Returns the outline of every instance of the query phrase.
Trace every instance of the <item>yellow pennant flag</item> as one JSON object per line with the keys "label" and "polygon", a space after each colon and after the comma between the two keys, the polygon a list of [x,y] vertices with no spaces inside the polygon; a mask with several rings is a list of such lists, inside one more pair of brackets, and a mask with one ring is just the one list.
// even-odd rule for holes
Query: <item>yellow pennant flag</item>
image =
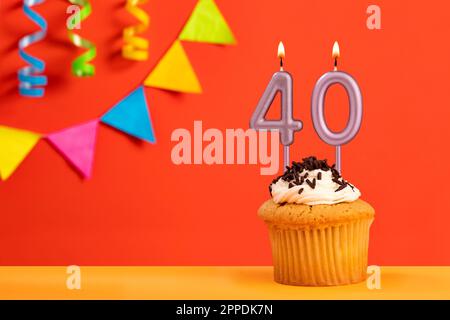
{"label": "yellow pennant flag", "polygon": [[16,169],[36,144],[40,138],[40,135],[35,133],[3,126],[0,126],[0,177],[5,181]]}
{"label": "yellow pennant flag", "polygon": [[196,6],[181,33],[178,39],[185,41],[201,42],[205,43],[229,45],[237,43],[231,30],[216,4],[213,0],[199,0]]}
{"label": "yellow pennant flag", "polygon": [[159,62],[157,65],[149,75],[144,82],[145,86],[186,93],[201,93],[202,89],[194,70],[179,40],[176,40],[171,47]]}

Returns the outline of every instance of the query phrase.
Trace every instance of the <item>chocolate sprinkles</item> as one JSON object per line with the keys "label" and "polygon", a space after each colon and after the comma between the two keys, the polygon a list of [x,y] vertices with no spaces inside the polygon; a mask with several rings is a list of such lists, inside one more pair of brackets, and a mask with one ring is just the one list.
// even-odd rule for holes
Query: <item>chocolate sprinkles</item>
{"label": "chocolate sprinkles", "polygon": [[[272,180],[272,184],[276,184],[281,179],[284,181],[288,182],[288,188],[305,185],[305,182],[311,189],[315,189],[318,180],[322,180],[323,176],[321,171],[318,172],[315,178],[311,180],[311,176],[308,180],[309,173],[310,171],[319,170],[326,172],[331,170],[331,180],[339,186],[335,191],[336,192],[340,191],[349,186],[353,191],[354,186],[344,180],[336,169],[334,164],[330,166],[327,162],[328,159],[320,160],[313,156],[303,158],[301,162],[292,161],[292,166],[287,166],[284,174]],[[297,193],[300,194],[304,191],[304,188],[300,188]],[[272,185],[269,188],[270,195],[272,192]]]}
{"label": "chocolate sprinkles", "polygon": [[312,182],[308,179],[306,179],[306,183],[313,189],[315,188],[316,184],[316,179],[314,178]]}

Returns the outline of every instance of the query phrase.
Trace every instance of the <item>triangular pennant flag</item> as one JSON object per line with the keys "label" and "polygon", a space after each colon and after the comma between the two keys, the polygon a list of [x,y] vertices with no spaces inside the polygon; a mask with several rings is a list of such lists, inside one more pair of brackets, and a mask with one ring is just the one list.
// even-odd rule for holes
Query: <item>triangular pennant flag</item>
{"label": "triangular pennant flag", "polygon": [[179,40],[176,40],[171,47],[159,62],[144,82],[144,85],[178,92],[189,93],[201,93],[202,89],[194,70]]}
{"label": "triangular pennant flag", "polygon": [[40,135],[32,132],[1,126],[0,127],[0,176],[4,181],[12,174],[37,143],[40,138]]}
{"label": "triangular pennant flag", "polygon": [[147,105],[147,101],[145,95],[144,88],[140,86],[118,103],[104,115],[101,119],[102,122],[128,134],[152,143],[156,142],[150,116]]}
{"label": "triangular pennant flag", "polygon": [[90,178],[92,173],[92,169],[97,132],[98,124],[98,120],[94,120],[84,124],[71,127],[48,135],[47,138],[50,143],[58,150],[75,169],[77,169],[84,178]]}
{"label": "triangular pennant flag", "polygon": [[213,0],[199,0],[193,12],[188,20],[179,37],[180,40],[218,44],[235,44],[236,42],[232,32],[217,6]]}

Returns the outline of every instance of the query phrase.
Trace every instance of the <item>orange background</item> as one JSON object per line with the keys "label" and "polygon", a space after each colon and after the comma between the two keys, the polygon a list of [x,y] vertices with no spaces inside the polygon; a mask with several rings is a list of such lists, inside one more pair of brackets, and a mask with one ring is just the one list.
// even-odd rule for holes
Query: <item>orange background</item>
{"label": "orange background", "polygon": [[[448,199],[450,172],[447,165],[450,110],[449,106],[450,44],[448,38],[449,2],[441,0],[427,6],[421,2],[401,1],[374,1],[382,8],[382,30],[372,31],[366,28],[366,8],[373,1],[303,1],[289,0],[267,1],[216,0],[238,40],[238,45],[226,47],[187,43],[185,47],[204,89],[201,95],[176,94],[147,88],[146,92],[157,139],[156,145],[141,143],[103,125],[99,131],[93,178],[84,182],[45,141],[41,141],[9,180],[0,184],[0,265],[267,265],[272,262],[265,225],[256,216],[257,207],[268,197],[267,185],[273,177],[261,176],[257,165],[173,165],[170,158],[172,131],[177,128],[192,128],[193,120],[203,120],[203,128],[247,128],[249,119],[272,73],[277,70],[276,49],[279,40],[283,40],[287,50],[286,67],[295,78],[295,115],[305,123],[292,149],[292,158],[297,159],[312,154],[333,159],[334,150],[320,141],[313,129],[310,117],[310,98],[315,81],[332,67],[331,50],[334,39],[341,45],[340,69],[351,73],[360,84],[364,99],[363,126],[356,139],[343,148],[343,175],[362,190],[363,197],[376,208],[377,216],[371,232],[370,263],[382,265],[450,265],[450,203]],[[46,60],[49,82],[44,99],[24,99],[17,94],[16,70],[24,64],[18,56],[17,41],[36,28],[23,14],[18,1],[2,0],[0,6],[0,124],[47,133],[94,119],[139,85],[177,36],[195,5],[195,0],[153,0],[144,6],[151,16],[151,26],[147,34],[150,41],[150,59],[146,62],[133,62],[122,59],[120,52],[122,29],[136,21],[123,9],[124,1],[92,1],[93,13],[82,25],[81,34],[97,45],[96,76],[86,79],[72,77],[69,64],[79,52],[67,40],[65,25],[67,1],[48,0],[37,9],[49,22],[49,33],[44,41],[32,47],[30,52]],[[334,129],[345,126],[347,108],[344,89],[333,87],[327,99],[327,116]]]}

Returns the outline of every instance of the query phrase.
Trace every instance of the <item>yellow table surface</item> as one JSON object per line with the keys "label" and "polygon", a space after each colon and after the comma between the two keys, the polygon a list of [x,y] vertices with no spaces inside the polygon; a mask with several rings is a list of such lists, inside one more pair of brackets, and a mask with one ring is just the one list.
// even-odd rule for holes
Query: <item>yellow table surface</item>
{"label": "yellow table surface", "polygon": [[0,299],[450,299],[450,267],[381,267],[381,290],[369,290],[365,282],[354,285],[335,287],[296,287],[277,284],[272,279],[272,267],[110,267],[81,267],[81,290],[69,290],[66,286],[66,267],[0,267]]}

